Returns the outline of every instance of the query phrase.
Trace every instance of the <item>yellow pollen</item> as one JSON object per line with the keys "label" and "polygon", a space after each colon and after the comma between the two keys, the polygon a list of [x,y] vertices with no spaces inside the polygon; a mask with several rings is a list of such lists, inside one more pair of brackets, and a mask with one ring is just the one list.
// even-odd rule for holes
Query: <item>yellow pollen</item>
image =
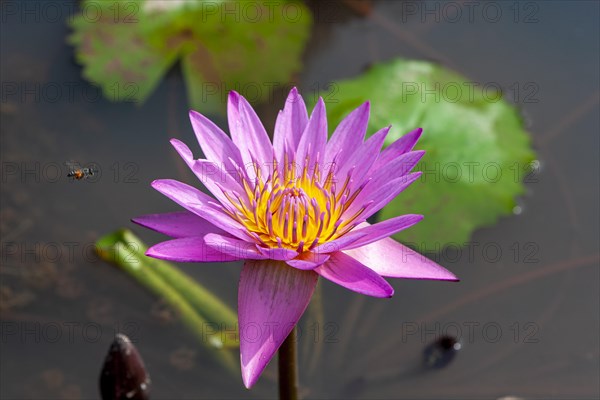
{"label": "yellow pollen", "polygon": [[233,206],[230,215],[242,224],[252,236],[258,239],[265,245],[272,248],[280,247],[292,249],[301,252],[310,250],[316,246],[339,237],[353,228],[364,208],[344,222],[341,218],[361,190],[352,190],[351,170],[345,178],[340,191],[336,193],[336,184],[333,164],[325,174],[322,182],[321,170],[316,163],[310,172],[308,158],[302,169],[297,171],[298,165],[293,162],[289,163],[286,158],[283,167],[274,162],[273,173],[264,179],[259,168],[254,168],[256,179],[249,179],[243,172],[239,173],[246,196],[236,196],[226,193],[225,194]]}

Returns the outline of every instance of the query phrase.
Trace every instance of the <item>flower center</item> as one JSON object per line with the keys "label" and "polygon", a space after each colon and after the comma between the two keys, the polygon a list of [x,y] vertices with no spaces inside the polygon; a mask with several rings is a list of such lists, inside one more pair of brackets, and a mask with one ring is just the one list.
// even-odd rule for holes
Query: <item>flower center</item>
{"label": "flower center", "polygon": [[357,225],[357,217],[364,211],[364,207],[351,217],[343,220],[342,215],[365,185],[355,190],[351,191],[351,181],[352,169],[348,174],[341,187],[337,189],[333,163],[323,179],[319,165],[315,164],[310,172],[308,167],[308,159],[301,171],[297,170],[298,164],[291,162],[281,166],[274,162],[273,173],[263,180],[260,168],[255,168],[256,176],[253,182],[244,174],[239,171],[246,198],[227,196],[234,208],[226,210],[229,215],[245,226],[249,234],[267,247],[280,247],[293,249],[302,252],[343,235]]}

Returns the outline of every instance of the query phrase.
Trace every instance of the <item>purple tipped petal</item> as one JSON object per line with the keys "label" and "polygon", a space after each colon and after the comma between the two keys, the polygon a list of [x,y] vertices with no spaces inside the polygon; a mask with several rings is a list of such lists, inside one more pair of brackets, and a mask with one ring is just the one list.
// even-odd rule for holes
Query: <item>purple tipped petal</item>
{"label": "purple tipped petal", "polygon": [[227,234],[226,232],[193,213],[186,211],[174,212],[170,213],[145,215],[133,218],[132,222],[172,237],[176,238],[198,236],[203,236],[209,233]]}
{"label": "purple tipped petal", "polygon": [[[372,172],[368,182],[356,199],[354,203],[344,215],[344,217],[350,216],[371,199],[374,200],[368,212],[361,215],[363,221],[379,209],[384,206],[416,179],[420,175],[407,175],[410,171],[418,162],[423,155],[425,151],[413,151],[400,156],[388,164],[382,166],[377,170]],[[397,182],[397,187],[391,185],[391,181]],[[383,203],[380,201],[382,197],[388,200]]]}
{"label": "purple tipped petal", "polygon": [[233,138],[233,128],[235,128],[237,133],[239,129],[239,125],[241,124],[240,120],[239,105],[239,101],[240,95],[234,91],[230,91],[228,96],[227,113],[228,120],[228,124],[232,138]]}
{"label": "purple tipped petal", "polygon": [[348,244],[343,250],[357,248],[390,236],[399,232],[417,223],[423,219],[422,215],[409,214],[396,217],[371,225],[366,222],[344,236],[349,236],[360,235],[361,237],[357,240]]}
{"label": "purple tipped petal", "polygon": [[311,252],[305,252],[300,255],[294,259],[286,261],[288,265],[301,270],[312,270],[326,262],[331,257],[327,254],[323,254]]}
{"label": "purple tipped petal", "polygon": [[354,154],[357,148],[363,143],[367,128],[370,110],[370,103],[366,102],[354,110],[347,116],[343,119],[334,131],[327,145],[325,158],[324,159],[327,164],[335,161],[338,166],[344,165],[348,159]]}
{"label": "purple tipped petal", "polygon": [[376,170],[372,168],[370,172],[369,172],[371,180],[365,190],[372,190],[372,188],[377,188],[393,179],[398,178],[408,173],[413,169],[423,156],[426,151],[412,151],[401,155],[395,159],[390,161],[386,164],[381,166]]}
{"label": "purple tipped petal", "polygon": [[244,165],[246,169],[256,161],[264,177],[269,176],[271,168],[270,165],[273,161],[273,149],[268,135],[262,123],[251,106],[244,97],[233,90],[229,95],[228,112],[229,125],[233,141],[239,148]]}
{"label": "purple tipped petal", "polygon": [[393,288],[378,274],[355,259],[348,255],[340,252],[330,254],[330,259],[325,263],[314,270],[321,276],[350,290],[363,294],[375,297],[391,297],[394,292]]}
{"label": "purple tipped petal", "polygon": [[216,198],[223,204],[229,203],[229,201],[222,191],[225,190],[231,193],[242,193],[243,191],[239,183],[217,164],[211,161],[205,160],[195,160],[189,148],[182,142],[176,139],[172,139],[171,143],[182,158],[197,177]]}
{"label": "purple tipped petal", "polygon": [[243,383],[248,389],[255,384],[258,378],[277,350],[296,324],[306,309],[314,290],[318,277],[313,271],[303,271],[287,266],[284,262],[269,260],[262,261],[247,261],[244,265],[240,278],[238,300],[238,309],[240,333],[240,351]]}
{"label": "purple tipped petal", "polygon": [[412,150],[416,144],[420,137],[423,129],[419,128],[404,135],[397,140],[386,148],[380,155],[378,159],[373,166],[373,171],[387,164],[401,155]]}
{"label": "purple tipped petal", "polygon": [[458,279],[454,274],[422,255],[390,238],[386,238],[365,246],[350,250],[344,250],[344,253],[354,258],[374,271],[379,274],[386,277],[416,279],[446,280],[453,281],[458,281]]}
{"label": "purple tipped petal", "polygon": [[171,144],[175,149],[191,170],[195,160],[191,151],[187,145],[179,140],[174,138],[170,140]]}
{"label": "purple tipped petal", "polygon": [[354,168],[352,175],[352,179],[355,186],[360,185],[363,181],[363,179],[370,169],[373,163],[377,158],[380,152],[386,136],[390,129],[390,127],[386,127],[373,134],[369,139],[354,151],[352,156],[348,158],[345,164],[341,164],[338,160],[337,171],[339,177],[344,180],[351,168]]}
{"label": "purple tipped petal", "polygon": [[245,193],[239,183],[230,175],[218,165],[208,160],[196,160],[192,167],[193,171],[200,180],[222,204],[229,204],[230,202],[224,193],[228,193],[232,198],[237,194]]}
{"label": "purple tipped petal", "polygon": [[284,152],[287,148],[288,151],[296,150],[300,141],[303,132],[308,122],[308,116],[306,107],[303,99],[294,86],[290,92],[287,98],[283,111],[280,111],[275,124],[273,143],[276,158],[281,163],[284,159]]}
{"label": "purple tipped petal", "polygon": [[245,241],[217,234],[210,233],[203,237],[206,245],[217,251],[228,255],[237,259],[266,259],[267,257],[260,253],[257,249],[255,244]]}
{"label": "purple tipped petal", "polygon": [[332,241],[326,242],[320,245],[315,247],[311,252],[318,254],[327,254],[340,251],[363,237],[366,233],[351,234],[349,233],[338,238]]}
{"label": "purple tipped petal", "polygon": [[216,199],[210,197],[195,188],[180,182],[173,180],[166,179],[164,180],[156,180],[152,182],[152,187],[183,207],[199,216],[214,225],[222,229],[232,235],[244,240],[248,238],[246,231],[239,223],[221,211],[216,204]]}
{"label": "purple tipped petal", "polygon": [[365,220],[390,202],[394,198],[416,180],[423,174],[419,171],[395,179],[378,188],[365,188],[356,198],[352,204],[344,213],[342,217],[343,218],[354,215],[359,209],[369,202],[371,203],[361,215],[361,219]]}
{"label": "purple tipped petal", "polygon": [[222,253],[213,249],[205,243],[202,237],[187,237],[167,241],[159,243],[149,248],[146,252],[146,256],[167,260],[179,262],[220,262],[235,261],[240,258]]}
{"label": "purple tipped petal", "polygon": [[229,159],[231,159],[239,165],[243,165],[239,150],[227,135],[216,125],[201,114],[191,110],[189,114],[193,129],[196,135],[198,141],[206,158],[219,164],[222,162],[227,170],[233,170],[234,166]]}
{"label": "purple tipped petal", "polygon": [[309,172],[313,170],[315,164],[324,158],[325,146],[327,139],[327,119],[325,105],[321,97],[316,104],[300,140],[296,153],[296,162],[302,167],[308,155],[310,161],[308,165]]}
{"label": "purple tipped petal", "polygon": [[366,211],[362,217],[367,218],[382,208],[403,191],[421,176],[423,172],[419,171],[395,179],[376,192],[376,194],[371,198],[376,200]]}

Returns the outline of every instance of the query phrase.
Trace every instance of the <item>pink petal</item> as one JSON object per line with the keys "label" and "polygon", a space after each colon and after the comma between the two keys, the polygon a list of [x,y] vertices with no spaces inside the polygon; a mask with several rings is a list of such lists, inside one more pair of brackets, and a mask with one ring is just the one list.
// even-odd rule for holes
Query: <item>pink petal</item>
{"label": "pink petal", "polygon": [[241,185],[239,180],[237,180],[226,171],[216,164],[211,161],[201,159],[195,161],[192,168],[194,173],[198,176],[199,180],[224,204],[228,204],[230,203],[229,199],[224,196],[222,192],[226,192],[231,196],[238,194],[245,194],[244,190]]}
{"label": "pink petal", "polygon": [[196,236],[203,236],[209,233],[227,234],[221,229],[213,225],[204,219],[191,212],[185,211],[180,212],[176,212],[160,214],[153,214],[145,215],[133,218],[132,222],[172,237],[176,238]]}
{"label": "pink petal", "polygon": [[340,251],[363,237],[364,233],[350,235],[351,232],[334,240],[327,242],[315,247],[311,252],[318,254],[326,254]]}
{"label": "pink petal", "polygon": [[216,251],[205,243],[202,237],[186,237],[162,242],[150,247],[146,252],[146,256],[167,260],[179,262],[225,262],[238,260],[239,258]]}
{"label": "pink petal", "polygon": [[344,118],[336,128],[327,144],[324,161],[328,164],[335,161],[338,168],[346,163],[346,162],[355,152],[358,147],[363,143],[367,128],[370,110],[370,103],[366,102],[354,110]]}
{"label": "pink petal", "polygon": [[348,250],[344,250],[345,253],[359,261],[380,275],[387,277],[415,279],[425,279],[440,280],[459,281],[456,276],[441,266],[422,255],[390,238],[386,238],[356,249]]}
{"label": "pink petal", "polygon": [[412,151],[403,154],[385,164],[380,166],[377,170],[372,169],[369,173],[371,179],[364,190],[372,190],[381,186],[393,179],[398,178],[410,172],[416,165],[424,155],[426,151]]}
{"label": "pink petal", "polygon": [[352,178],[355,187],[359,185],[363,182],[365,176],[370,169],[373,163],[377,158],[380,152],[386,136],[389,131],[390,127],[386,127],[373,134],[365,143],[361,144],[359,148],[354,151],[352,156],[348,158],[345,164],[338,163],[337,177],[339,177],[341,181],[345,180],[350,169],[353,169]]}
{"label": "pink petal", "polygon": [[288,260],[292,259],[298,255],[298,252],[294,250],[285,248],[266,248],[259,246],[257,246],[259,252],[267,258],[277,260]]}
{"label": "pink petal", "polygon": [[230,91],[228,105],[228,117],[230,130],[233,141],[239,149],[244,165],[252,178],[253,174],[250,171],[249,167],[257,163],[260,169],[264,179],[271,173],[273,158],[273,148],[268,135],[263,125],[254,110],[244,97],[234,91]]}
{"label": "pink petal", "polygon": [[385,206],[421,176],[423,172],[419,171],[417,172],[411,173],[395,179],[390,182],[379,190],[375,191],[375,195],[371,198],[375,200],[361,217],[367,218]]}
{"label": "pink petal", "polygon": [[382,166],[376,171],[374,171],[368,182],[354,201],[354,202],[343,215],[343,218],[347,218],[353,215],[363,206],[370,201],[371,203],[367,211],[361,214],[361,220],[364,220],[386,205],[390,201],[419,177],[421,172],[409,174],[410,171],[422,156],[425,153],[421,151],[413,151],[405,154],[390,162],[388,165]]}
{"label": "pink petal", "polygon": [[322,98],[321,97],[315,106],[298,145],[295,158],[296,163],[301,167],[305,166],[305,161],[307,157],[309,158],[308,171],[312,172],[316,163],[323,159],[325,150],[325,145],[327,141],[327,119],[325,105]]}
{"label": "pink petal", "polygon": [[287,149],[288,152],[297,149],[301,137],[308,122],[308,116],[306,107],[303,99],[294,86],[291,90],[288,96],[283,110],[279,113],[275,124],[273,141],[273,145],[276,158],[280,164],[284,159],[284,153]]}
{"label": "pink petal", "polygon": [[189,148],[182,142],[176,139],[172,139],[171,143],[182,158],[198,178],[215,197],[223,204],[229,204],[228,198],[224,195],[223,190],[228,191],[230,194],[243,193],[243,189],[238,182],[217,164],[211,161],[205,160],[195,160]]}
{"label": "pink petal", "polygon": [[329,260],[314,270],[321,276],[350,290],[363,294],[375,297],[391,297],[394,292],[393,288],[378,274],[355,259],[348,255],[342,252],[331,253]]}
{"label": "pink petal", "polygon": [[237,259],[266,259],[267,257],[260,253],[257,249],[255,244],[250,242],[229,237],[217,234],[210,233],[203,237],[206,245],[221,253],[229,255]]}
{"label": "pink petal", "polygon": [[244,265],[240,278],[238,297],[238,309],[240,333],[240,351],[243,383],[248,388],[253,386],[262,372],[284,340],[295,326],[307,307],[317,282],[318,275],[311,271],[303,271],[287,266],[284,262],[269,260],[262,261],[247,261]]}
{"label": "pink petal", "polygon": [[294,259],[286,261],[287,264],[295,268],[302,270],[312,270],[326,262],[331,257],[327,254],[325,254],[310,252],[305,252],[300,255]]}
{"label": "pink petal", "polygon": [[245,240],[248,236],[244,227],[223,212],[216,203],[216,199],[212,198],[195,188],[181,182],[168,179],[156,180],[152,182],[152,187],[183,207],[199,216],[214,225],[222,229],[232,235]]}
{"label": "pink petal", "polygon": [[422,129],[419,128],[404,135],[390,145],[382,152],[377,160],[373,166],[373,170],[376,170],[383,166],[387,165],[391,161],[395,159],[401,155],[412,150],[416,144],[422,133]]}
{"label": "pink petal", "polygon": [[234,170],[234,164],[229,160],[232,159],[234,163],[241,166],[242,162],[239,150],[227,135],[221,129],[208,119],[195,111],[190,110],[189,116],[197,139],[206,158],[217,163],[223,163],[227,170]]}
{"label": "pink petal", "polygon": [[399,232],[409,227],[414,225],[423,219],[423,215],[408,214],[395,217],[372,225],[365,222],[350,232],[345,235],[351,237],[355,235],[360,236],[356,241],[352,241],[341,250],[357,248],[390,236]]}
{"label": "pink petal", "polygon": [[195,160],[192,152],[186,144],[177,139],[174,138],[170,140],[171,145],[173,146],[180,156],[186,163],[191,170],[193,163]]}
{"label": "pink petal", "polygon": [[363,189],[353,202],[351,206],[343,213],[342,219],[353,215],[359,211],[364,206],[368,204],[367,209],[359,216],[364,220],[378,211],[386,205],[421,176],[422,172],[414,172],[392,180],[382,186],[368,190]]}

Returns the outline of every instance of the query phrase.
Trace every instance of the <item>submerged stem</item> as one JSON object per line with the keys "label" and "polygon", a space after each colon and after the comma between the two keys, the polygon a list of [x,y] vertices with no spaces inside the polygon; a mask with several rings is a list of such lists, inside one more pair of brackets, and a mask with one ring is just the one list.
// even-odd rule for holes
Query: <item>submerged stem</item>
{"label": "submerged stem", "polygon": [[278,354],[279,384],[279,400],[298,400],[298,382],[297,359],[297,350],[296,327],[294,327],[279,349]]}

